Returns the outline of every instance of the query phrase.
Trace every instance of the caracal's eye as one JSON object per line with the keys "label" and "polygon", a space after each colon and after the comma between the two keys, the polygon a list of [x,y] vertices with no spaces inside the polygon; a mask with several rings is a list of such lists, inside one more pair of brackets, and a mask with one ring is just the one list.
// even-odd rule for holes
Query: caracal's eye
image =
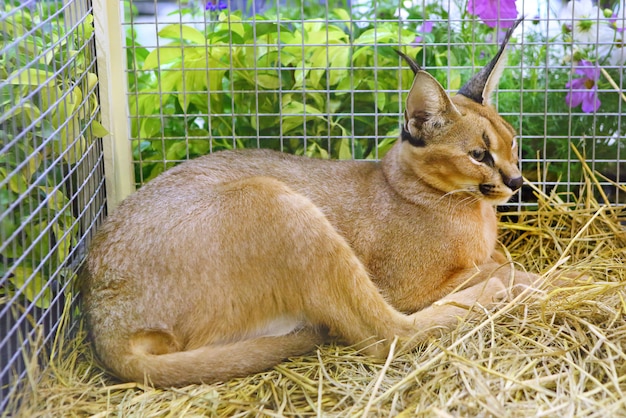
{"label": "caracal's eye", "polygon": [[479,162],[483,162],[484,161],[487,154],[486,150],[482,149],[475,149],[470,152],[470,154],[471,158]]}

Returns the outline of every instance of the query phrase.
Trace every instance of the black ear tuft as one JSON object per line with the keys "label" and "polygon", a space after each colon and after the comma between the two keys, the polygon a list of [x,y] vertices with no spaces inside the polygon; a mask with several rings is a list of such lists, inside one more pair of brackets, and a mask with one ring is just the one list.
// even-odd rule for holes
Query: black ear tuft
{"label": "black ear tuft", "polygon": [[468,81],[457,93],[471,99],[476,102],[481,104],[485,104],[489,103],[489,97],[496,85],[504,65],[504,53],[507,45],[513,32],[524,18],[522,17],[516,21],[512,27],[508,30],[498,52],[491,61]]}
{"label": "black ear tuft", "polygon": [[394,51],[406,61],[414,73],[415,74],[422,70],[421,66],[413,59],[409,57],[405,54],[399,51],[394,49]]}

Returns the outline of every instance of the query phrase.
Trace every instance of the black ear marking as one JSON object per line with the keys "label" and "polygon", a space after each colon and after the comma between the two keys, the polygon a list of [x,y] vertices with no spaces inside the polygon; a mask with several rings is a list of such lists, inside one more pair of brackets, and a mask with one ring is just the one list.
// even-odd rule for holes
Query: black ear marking
{"label": "black ear marking", "polygon": [[409,57],[405,54],[399,51],[394,49],[395,52],[401,57],[405,60],[414,73],[416,75],[419,71],[423,71],[420,65],[413,59]]}
{"label": "black ear marking", "polygon": [[[489,84],[490,77],[501,69],[503,64],[500,62],[512,34],[519,24],[523,21],[524,16],[516,21],[512,27],[507,31],[499,50],[492,60],[468,81],[458,92],[458,94],[462,95],[480,104],[484,104],[488,103],[489,99]],[[499,73],[496,78],[499,78]]]}
{"label": "black ear marking", "polygon": [[412,145],[416,147],[425,147],[426,143],[423,138],[419,138],[413,137],[403,124],[401,131],[401,140],[409,142]]}

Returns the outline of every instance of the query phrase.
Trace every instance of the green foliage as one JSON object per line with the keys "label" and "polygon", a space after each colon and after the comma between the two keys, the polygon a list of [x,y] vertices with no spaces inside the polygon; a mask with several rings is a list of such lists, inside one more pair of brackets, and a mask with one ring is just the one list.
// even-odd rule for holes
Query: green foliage
{"label": "green foliage", "polygon": [[88,69],[91,58],[89,50],[83,47],[93,37],[93,16],[88,16],[71,35],[65,32],[66,25],[57,10],[63,4],[50,2],[38,4],[32,8],[18,8],[19,2],[4,5],[2,13],[6,14],[0,34],[0,49],[8,52],[0,60],[0,150],[0,213],[4,214],[1,223],[2,237],[6,239],[0,252],[0,276],[8,279],[0,289],[0,295],[12,295],[18,292],[41,307],[48,307],[52,296],[48,282],[64,264],[77,240],[78,225],[71,209],[70,198],[64,184],[70,167],[79,160],[94,137],[103,136],[107,131],[93,117],[98,108],[96,92],[97,76]]}
{"label": "green foliage", "polygon": [[[296,2],[292,6],[266,10],[264,14],[244,19],[239,11],[203,14],[209,22],[204,28],[174,25],[162,28],[160,47],[151,51],[141,48],[130,35],[127,41],[135,52],[131,61],[131,91],[138,93],[130,99],[135,156],[137,181],[142,184],[177,162],[220,149],[264,147],[317,157],[370,159],[380,158],[396,139],[403,98],[397,91],[409,89],[413,77],[393,51],[394,45],[405,45],[402,51],[415,58],[449,90],[456,91],[479,68],[487,63],[498,49],[497,32],[466,12],[466,2],[453,2],[463,19],[460,23],[450,23],[447,9],[436,2],[422,6],[398,9],[398,2],[377,2],[347,11],[342,2]],[[611,91],[607,78],[599,80],[602,109],[596,114],[585,114],[566,105],[567,83],[573,76],[575,45],[565,34],[559,34],[559,48],[541,29],[525,29],[524,48],[514,46],[523,39],[513,39],[507,70],[502,79],[497,99],[500,112],[520,131],[523,158],[556,161],[543,168],[549,180],[564,178],[575,182],[581,173],[578,165],[569,166],[571,142],[583,149],[593,150],[595,158],[615,159],[620,143],[612,138],[619,132],[618,119],[614,115],[619,109],[619,95]],[[536,177],[537,162],[524,164],[525,174],[531,178]],[[607,68],[606,74],[623,83],[618,69]],[[433,21],[432,31],[420,32],[421,21]],[[397,13],[404,14],[405,20],[396,19]],[[416,34],[424,39],[416,43]]]}
{"label": "green foliage", "polygon": [[[135,146],[136,157],[142,160],[142,171],[137,173],[139,181],[146,181],[176,162],[214,150],[260,146],[323,158],[378,158],[389,146],[388,140],[377,145],[373,135],[396,137],[400,110],[398,82],[402,70],[402,88],[408,89],[412,80],[410,69],[399,70],[399,56],[389,47],[380,47],[375,55],[373,43],[411,43],[415,37],[414,31],[398,28],[398,24],[383,24],[376,28],[342,27],[310,19],[300,24],[280,24],[257,15],[254,22],[243,20],[238,11],[230,14],[222,13],[215,25],[204,33],[190,26],[171,25],[162,29],[158,36],[172,41],[148,54],[143,49],[133,57],[133,64],[142,69],[131,78],[131,90],[138,93],[129,100],[132,119],[131,136],[142,139]],[[405,47],[405,52],[415,57],[420,47]],[[345,20],[347,11],[339,9],[333,12]],[[160,141],[148,141],[155,138],[165,138]]]}

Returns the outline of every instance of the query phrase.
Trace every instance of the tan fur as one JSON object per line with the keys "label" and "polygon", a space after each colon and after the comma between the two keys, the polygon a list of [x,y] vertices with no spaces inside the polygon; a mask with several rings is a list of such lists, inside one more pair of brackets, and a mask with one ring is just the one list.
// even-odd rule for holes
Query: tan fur
{"label": "tan fur", "polygon": [[[439,330],[454,326],[474,303],[487,305],[502,297],[513,271],[494,250],[497,232],[494,205],[508,200],[513,192],[504,179],[519,179],[513,129],[492,109],[460,95],[450,99],[436,80],[420,70],[407,101],[405,130],[426,142],[424,147],[399,140],[381,162],[321,161],[263,150],[221,152],[184,163],[159,176],[123,202],[106,221],[93,241],[82,281],[84,307],[97,355],[119,378],[165,386],[223,380],[264,370],[288,357],[309,352],[332,336],[376,356],[385,356],[395,335],[415,345]],[[474,160],[472,151],[488,147],[494,166]],[[534,277],[519,272],[514,275],[520,283],[530,283]]]}

